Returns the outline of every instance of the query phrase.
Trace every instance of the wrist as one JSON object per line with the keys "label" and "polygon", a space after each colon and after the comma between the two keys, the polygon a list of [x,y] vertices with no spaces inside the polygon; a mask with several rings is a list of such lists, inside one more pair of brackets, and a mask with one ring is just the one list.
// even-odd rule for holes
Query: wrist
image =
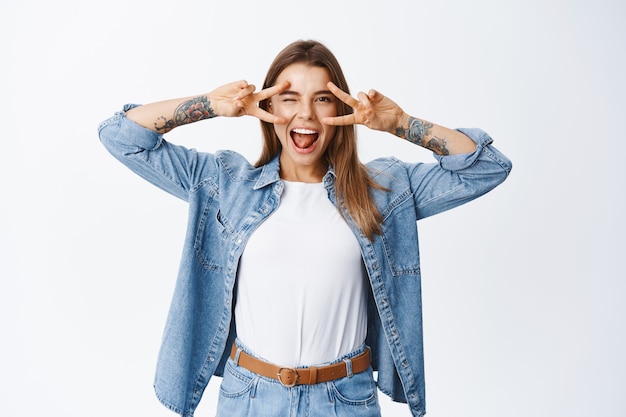
{"label": "wrist", "polygon": [[407,134],[410,127],[410,120],[411,118],[407,113],[403,112],[396,118],[395,129],[389,132],[403,139],[407,139]]}

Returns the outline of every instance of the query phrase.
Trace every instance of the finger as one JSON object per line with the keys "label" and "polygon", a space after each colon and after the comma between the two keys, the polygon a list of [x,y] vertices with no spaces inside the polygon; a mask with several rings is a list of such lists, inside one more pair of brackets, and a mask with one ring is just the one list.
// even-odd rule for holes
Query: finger
{"label": "finger", "polygon": [[384,99],[385,99],[385,96],[376,90],[372,89],[368,91],[368,96],[371,103],[376,104],[380,102]]}
{"label": "finger", "polygon": [[363,105],[367,107],[371,106],[370,97],[366,94],[362,92],[359,92],[357,95],[358,99]]}
{"label": "finger", "polygon": [[253,116],[263,121],[274,124],[285,124],[288,122],[285,118],[277,116],[262,109],[258,107],[254,107],[254,108],[250,110],[249,115]]}
{"label": "finger", "polygon": [[238,88],[241,90],[232,98],[235,100],[239,100],[250,95],[251,94],[253,94],[256,88],[253,84],[248,84],[247,82],[243,81],[243,82],[238,84]]}
{"label": "finger", "polygon": [[344,126],[356,124],[356,120],[354,114],[350,114],[348,115],[332,117],[324,117],[320,120],[323,124],[335,126]]}
{"label": "finger", "polygon": [[342,90],[338,88],[335,84],[329,81],[327,84],[327,86],[332,93],[343,102],[351,107],[357,107],[359,101],[357,100]]}
{"label": "finger", "polygon": [[237,88],[242,89],[246,88],[249,85],[247,81],[245,80],[241,80],[233,83]]}
{"label": "finger", "polygon": [[282,82],[282,83],[262,90],[257,93],[257,97],[258,101],[264,100],[278,94],[287,89],[290,85],[289,81]]}

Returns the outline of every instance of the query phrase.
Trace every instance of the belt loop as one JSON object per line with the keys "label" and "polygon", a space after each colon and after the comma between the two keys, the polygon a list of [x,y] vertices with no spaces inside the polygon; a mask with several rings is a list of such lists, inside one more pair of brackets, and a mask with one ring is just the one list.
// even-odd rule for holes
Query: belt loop
{"label": "belt loop", "polygon": [[346,376],[349,378],[353,376],[352,363],[351,359],[349,358],[347,358],[343,360],[345,362],[346,366]]}
{"label": "belt loop", "polygon": [[309,366],[309,384],[312,385],[316,384],[317,382],[317,369],[315,366],[311,366],[310,368]]}
{"label": "belt loop", "polygon": [[241,352],[242,351],[241,348],[237,347],[236,353],[234,358],[233,360],[235,365],[238,366],[238,364]]}

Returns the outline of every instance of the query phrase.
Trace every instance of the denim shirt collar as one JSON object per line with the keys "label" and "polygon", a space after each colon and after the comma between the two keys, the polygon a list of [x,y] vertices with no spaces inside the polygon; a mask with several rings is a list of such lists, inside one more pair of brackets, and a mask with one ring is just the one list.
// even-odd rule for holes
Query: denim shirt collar
{"label": "denim shirt collar", "polygon": [[263,166],[260,174],[254,186],[254,190],[258,190],[276,182],[280,181],[279,168],[279,155],[276,155],[269,163]]}
{"label": "denim shirt collar", "polygon": [[[271,161],[262,167],[261,172],[254,186],[254,190],[258,190],[281,180],[279,172],[280,172],[280,154],[276,154]],[[333,166],[329,164],[327,173],[323,177],[322,181],[326,189],[329,189],[334,186],[336,175]]]}

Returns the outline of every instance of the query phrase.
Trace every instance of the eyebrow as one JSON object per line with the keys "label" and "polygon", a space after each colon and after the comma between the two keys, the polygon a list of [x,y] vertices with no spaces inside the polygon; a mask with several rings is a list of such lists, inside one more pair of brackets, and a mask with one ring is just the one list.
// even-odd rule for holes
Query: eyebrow
{"label": "eyebrow", "polygon": [[[285,95],[299,95],[301,94],[297,92],[292,90],[287,90],[280,93],[279,94],[280,96]],[[314,93],[314,95],[332,95],[332,92],[329,90],[322,90]]]}

